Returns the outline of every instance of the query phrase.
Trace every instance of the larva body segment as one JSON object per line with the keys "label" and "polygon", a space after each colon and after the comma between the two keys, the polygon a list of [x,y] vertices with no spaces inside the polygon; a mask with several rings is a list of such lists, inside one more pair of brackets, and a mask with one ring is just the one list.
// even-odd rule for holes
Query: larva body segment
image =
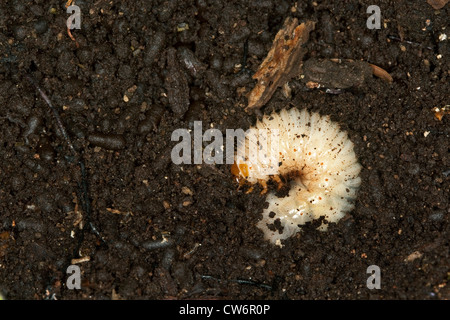
{"label": "larva body segment", "polygon": [[[268,180],[275,175],[294,176],[288,196],[281,198],[270,192],[265,200],[270,204],[263,212],[263,219],[258,223],[258,227],[264,232],[265,238],[276,244],[298,232],[301,225],[324,216],[326,222],[337,222],[354,207],[352,202],[356,196],[356,192],[361,182],[359,175],[361,168],[353,148],[353,144],[349,139],[346,132],[340,130],[339,125],[331,121],[328,116],[321,116],[317,113],[310,113],[305,109],[301,111],[294,108],[266,116],[247,132],[254,132],[246,135],[245,142],[238,146],[234,173],[251,183]],[[251,146],[256,144],[261,149],[268,148],[261,153],[278,165],[275,172],[270,170],[262,157],[250,157]],[[259,141],[258,132],[263,129],[270,132],[276,132],[277,142],[270,141],[265,145]],[[323,231],[327,230],[327,225],[323,224],[319,229]],[[270,150],[278,148],[275,153]]]}

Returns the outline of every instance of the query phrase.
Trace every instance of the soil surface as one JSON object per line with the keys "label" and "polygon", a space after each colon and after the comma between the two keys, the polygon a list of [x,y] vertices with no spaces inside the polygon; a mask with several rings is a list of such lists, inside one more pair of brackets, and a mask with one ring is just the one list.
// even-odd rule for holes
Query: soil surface
{"label": "soil surface", "polygon": [[[8,0],[0,2],[0,292],[7,299],[426,299],[449,299],[449,265],[450,161],[449,154],[450,114],[438,119],[433,109],[449,105],[449,4],[437,11],[424,1],[228,1],[214,0],[180,1],[75,1],[81,10],[81,29],[67,33],[65,0]],[[374,64],[392,74],[392,84],[372,75],[360,85],[339,90],[306,87],[300,75],[289,82],[290,96],[280,87],[261,111],[266,114],[287,107],[303,108],[329,115],[349,133],[362,167],[362,182],[353,211],[325,233],[316,230],[320,220],[303,227],[303,232],[283,242],[283,248],[270,244],[256,226],[266,202],[259,186],[247,194],[248,187],[238,188],[227,164],[175,164],[171,161],[172,133],[177,128],[192,128],[193,120],[203,120],[203,129],[248,129],[258,117],[245,111],[247,96],[257,82],[251,78],[269,51],[275,36],[287,17],[315,21],[304,59],[350,59]],[[31,76],[54,104],[76,151],[72,153],[48,105],[26,76]],[[81,269],[81,290],[68,290],[66,268],[74,261]],[[381,29],[367,29],[367,9],[373,3],[381,8]],[[366,287],[369,265],[378,265],[381,271],[381,290]],[[85,209],[84,195],[90,199],[91,211]],[[84,179],[79,160],[85,164],[87,174]]]}

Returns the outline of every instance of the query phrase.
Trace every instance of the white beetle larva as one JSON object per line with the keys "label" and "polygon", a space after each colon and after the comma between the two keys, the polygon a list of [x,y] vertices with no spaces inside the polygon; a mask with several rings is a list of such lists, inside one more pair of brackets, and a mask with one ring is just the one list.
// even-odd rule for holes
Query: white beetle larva
{"label": "white beetle larva", "polygon": [[[340,130],[339,125],[331,121],[329,116],[321,116],[317,113],[310,113],[305,109],[301,111],[293,108],[288,111],[284,109],[279,113],[264,116],[252,129],[271,131],[276,131],[279,139],[276,154],[271,153],[270,149],[276,146],[267,142],[267,157],[275,157],[278,163],[277,173],[267,172],[267,162],[262,162],[261,157],[251,158],[238,156],[243,154],[249,155],[249,146],[255,143],[259,146],[258,136],[246,134],[245,143],[238,146],[236,161],[232,168],[232,173],[248,182],[253,184],[258,182],[265,186],[267,181],[271,178],[288,175],[294,178],[291,184],[288,196],[280,198],[273,193],[268,194],[266,201],[270,204],[263,212],[263,219],[258,223],[258,227],[264,231],[265,238],[276,244],[280,245],[280,241],[289,237],[300,231],[300,226],[308,222],[323,217],[328,222],[337,222],[348,212],[354,208],[353,201],[361,181],[359,175],[361,168],[353,149],[354,145],[349,139],[346,132]],[[323,231],[327,231],[327,224],[323,224],[318,228]]]}

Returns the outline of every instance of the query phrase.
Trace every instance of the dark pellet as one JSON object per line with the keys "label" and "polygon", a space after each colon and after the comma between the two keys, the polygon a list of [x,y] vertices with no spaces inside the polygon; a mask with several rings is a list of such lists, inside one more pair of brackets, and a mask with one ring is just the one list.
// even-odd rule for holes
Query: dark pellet
{"label": "dark pellet", "polygon": [[445,212],[443,210],[441,211],[435,212],[429,215],[428,218],[430,220],[436,222],[442,221],[445,216]]}
{"label": "dark pellet", "polygon": [[248,53],[251,55],[255,55],[258,57],[264,57],[267,53],[263,43],[257,40],[249,40],[248,45]]}
{"label": "dark pellet", "polygon": [[141,246],[146,249],[151,250],[166,248],[172,245],[173,243],[173,242],[169,240],[167,241],[159,240],[155,240],[157,241],[147,241],[143,243],[142,244]]}
{"label": "dark pellet", "polygon": [[124,148],[126,144],[126,142],[123,136],[122,135],[114,134],[105,134],[96,132],[94,133],[89,134],[88,139],[89,142],[94,145],[105,149],[114,150],[119,150]]}
{"label": "dark pellet", "polygon": [[85,102],[83,99],[79,98],[76,98],[72,100],[69,105],[71,110],[75,111],[76,112],[80,112],[84,111]]}
{"label": "dark pellet", "polygon": [[21,25],[17,26],[16,26],[13,31],[14,31],[14,36],[16,40],[21,40],[25,39],[28,34],[30,34],[26,27]]}
{"label": "dark pellet", "polygon": [[220,70],[222,68],[223,62],[223,58],[221,57],[217,54],[214,54],[210,59],[209,63],[211,68],[213,69]]}
{"label": "dark pellet", "polygon": [[24,188],[26,182],[24,176],[20,174],[19,174],[17,175],[16,175],[11,178],[11,182],[12,188],[14,191],[18,191]]}
{"label": "dark pellet", "polygon": [[322,30],[323,34],[323,38],[326,43],[330,44],[334,43],[334,30],[332,22],[330,17],[328,14],[324,14],[321,19]]}
{"label": "dark pellet", "polygon": [[153,36],[149,42],[145,54],[144,61],[146,65],[151,65],[154,61],[160,54],[164,46],[165,42],[165,36],[164,32],[158,31]]}
{"label": "dark pellet", "polygon": [[258,260],[262,258],[263,256],[261,250],[251,247],[241,247],[240,252],[246,257],[254,260]]}
{"label": "dark pellet", "polygon": [[229,38],[231,42],[235,43],[240,42],[246,39],[251,33],[250,29],[246,26],[243,26],[231,34],[230,38]]}
{"label": "dark pellet", "polygon": [[11,108],[13,110],[23,115],[25,115],[30,114],[31,109],[29,105],[23,101],[23,100],[21,97],[17,95],[13,95],[10,99],[8,103],[8,104]]}
{"label": "dark pellet", "polygon": [[217,95],[219,98],[224,99],[230,96],[230,91],[227,84],[226,84],[225,80],[222,80],[218,74],[212,70],[208,70],[206,73],[206,80],[208,84],[213,90]]}
{"label": "dark pellet", "polygon": [[23,137],[27,139],[31,134],[35,134],[36,133],[39,126],[41,125],[42,121],[40,117],[33,115],[31,115],[27,120],[27,124],[28,128],[23,132]]}
{"label": "dark pellet", "polygon": [[230,84],[233,87],[242,87],[252,82],[253,80],[250,74],[246,72],[242,72],[235,75],[234,74]]}
{"label": "dark pellet", "polygon": [[175,257],[175,250],[172,248],[168,248],[165,252],[161,262],[161,265],[164,269],[169,270],[170,270],[172,263]]}
{"label": "dark pellet", "polygon": [[169,19],[173,17],[173,13],[178,2],[174,1],[163,1],[157,8],[157,16],[159,21],[161,22],[165,22],[169,20]]}
{"label": "dark pellet", "polygon": [[48,24],[46,20],[42,19],[41,19],[34,23],[34,28],[37,34],[44,34],[48,29]]}
{"label": "dark pellet", "polygon": [[77,56],[81,64],[91,64],[93,61],[94,55],[92,51],[87,48],[83,47],[84,48],[80,48],[77,52]]}
{"label": "dark pellet", "polygon": [[24,159],[24,164],[30,169],[36,173],[42,174],[44,176],[48,174],[48,171],[46,167],[41,166],[41,164],[37,161],[30,159],[26,159],[25,161]]}
{"label": "dark pellet", "polygon": [[192,285],[193,283],[193,275],[187,264],[182,262],[180,262],[175,264],[172,268],[172,274],[174,278],[179,285],[184,288],[186,288]]}
{"label": "dark pellet", "polygon": [[30,218],[25,218],[25,219],[18,221],[16,225],[19,231],[28,230],[32,230],[36,232],[44,233],[46,229],[43,223],[43,222],[36,220],[38,219]]}
{"label": "dark pellet", "polygon": [[204,100],[205,98],[205,94],[204,90],[198,87],[190,87],[190,98],[194,101]]}
{"label": "dark pellet", "polygon": [[165,79],[165,86],[168,93],[168,98],[170,106],[172,110],[176,115],[183,116],[189,107],[189,87],[187,78],[184,72],[180,67],[178,62],[176,58],[176,51],[173,47],[167,50],[167,61],[168,71],[167,75]]}
{"label": "dark pellet", "polygon": [[206,69],[206,65],[201,62],[194,54],[192,51],[187,48],[183,47],[179,47],[181,48],[178,48],[177,53],[179,59],[181,63],[186,69],[189,73],[189,74],[195,78],[196,78],[203,73]]}
{"label": "dark pellet", "polygon": [[46,161],[52,161],[54,158],[55,153],[53,148],[47,138],[41,138],[39,142],[38,148],[37,150],[40,157],[42,159]]}
{"label": "dark pellet", "polygon": [[186,112],[184,120],[189,123],[195,121],[204,119],[203,118],[202,112],[204,109],[204,104],[199,101],[194,101],[190,106],[187,112]]}
{"label": "dark pellet", "polygon": [[150,107],[150,110],[147,111],[145,115],[146,119],[140,122],[138,127],[138,131],[140,134],[144,134],[148,133],[153,130],[156,130],[160,122],[165,109],[160,105],[155,104]]}

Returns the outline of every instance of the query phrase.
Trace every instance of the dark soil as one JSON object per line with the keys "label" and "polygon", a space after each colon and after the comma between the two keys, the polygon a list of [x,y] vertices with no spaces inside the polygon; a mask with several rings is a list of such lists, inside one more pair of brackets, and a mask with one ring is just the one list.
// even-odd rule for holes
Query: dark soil
{"label": "dark soil", "polygon": [[[238,299],[449,299],[449,264],[450,161],[449,154],[450,114],[438,121],[432,108],[449,105],[449,41],[438,37],[449,32],[450,4],[437,11],[424,1],[297,1],[254,0],[244,1],[199,0],[195,1],[76,1],[82,12],[81,30],[71,30],[76,42],[67,34],[65,0],[7,0],[0,2],[0,292],[8,299],[110,299],[221,298]],[[292,106],[331,115],[350,135],[363,168],[362,183],[353,212],[324,233],[316,231],[317,223],[306,226],[303,233],[285,241],[283,249],[268,243],[256,226],[265,203],[259,187],[248,194],[234,182],[229,165],[173,165],[170,156],[173,130],[191,127],[193,120],[203,120],[203,128],[247,128],[256,122],[256,115],[244,113],[248,94],[256,83],[251,77],[269,51],[274,37],[288,16],[317,22],[306,46],[306,58],[337,58],[367,61],[388,71],[394,79],[393,84],[371,76],[362,85],[331,94],[322,89],[308,89],[299,77],[288,82],[293,94],[287,99],[279,88],[262,111],[266,113]],[[89,229],[80,230],[80,219],[86,223],[88,213],[81,210],[81,172],[57,126],[50,109],[26,76],[31,75],[56,106],[77,151],[86,165],[92,211],[90,218],[102,239]],[[80,255],[91,260],[77,264],[81,267],[82,290],[67,290],[65,267]],[[374,3],[381,7],[382,29],[368,30],[366,8]],[[366,267],[377,264],[381,270],[381,290],[368,290]]]}

